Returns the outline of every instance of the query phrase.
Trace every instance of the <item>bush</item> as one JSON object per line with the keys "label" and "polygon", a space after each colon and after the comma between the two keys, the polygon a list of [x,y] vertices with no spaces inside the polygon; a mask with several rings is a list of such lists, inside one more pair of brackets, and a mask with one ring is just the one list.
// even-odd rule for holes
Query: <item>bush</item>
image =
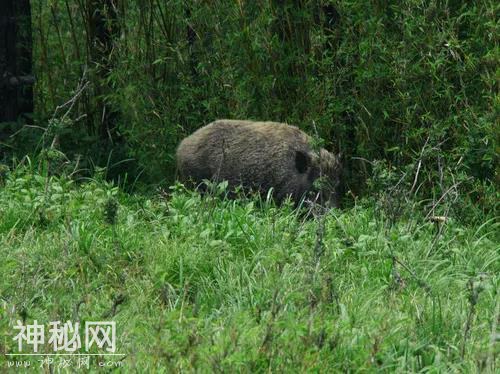
{"label": "bush", "polygon": [[[121,1],[113,27],[120,30],[112,41],[112,51],[105,62],[93,60],[92,47],[76,36],[85,30],[90,21],[80,5],[66,7],[62,1],[53,1],[49,7],[34,6],[34,23],[37,27],[34,61],[37,73],[36,97],[39,119],[50,117],[56,105],[66,102],[82,77],[90,83],[71,113],[74,121],[71,131],[60,138],[63,151],[80,153],[101,165],[131,156],[135,163],[122,164],[115,174],[132,171],[146,182],[172,181],[175,174],[173,158],[175,147],[183,137],[212,120],[225,117],[283,121],[294,123],[312,134],[314,124],[329,148],[343,151],[346,162],[345,188],[355,195],[371,193],[364,181],[372,173],[369,165],[359,159],[381,159],[402,172],[422,159],[418,182],[420,198],[432,198],[441,175],[450,169],[478,181],[464,184],[465,194],[474,191],[477,184],[490,183],[495,179],[498,157],[495,147],[498,141],[495,106],[498,101],[495,77],[498,57],[495,37],[498,33],[496,18],[498,7],[494,2],[425,1],[371,2],[347,0],[340,1],[282,2],[269,0],[262,2],[227,2],[187,4],[183,1],[171,1],[167,6],[152,2]],[[113,145],[104,144],[97,130],[102,116],[99,99],[116,115],[117,128]],[[109,70],[103,81],[101,65],[106,63]]]}

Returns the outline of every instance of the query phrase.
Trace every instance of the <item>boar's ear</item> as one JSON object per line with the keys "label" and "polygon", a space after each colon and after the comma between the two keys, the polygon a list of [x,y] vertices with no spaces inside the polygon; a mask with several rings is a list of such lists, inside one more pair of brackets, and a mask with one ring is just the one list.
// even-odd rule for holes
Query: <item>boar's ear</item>
{"label": "boar's ear", "polygon": [[300,151],[296,151],[295,156],[295,166],[298,172],[301,174],[305,173],[308,170],[310,162],[308,154],[304,152]]}

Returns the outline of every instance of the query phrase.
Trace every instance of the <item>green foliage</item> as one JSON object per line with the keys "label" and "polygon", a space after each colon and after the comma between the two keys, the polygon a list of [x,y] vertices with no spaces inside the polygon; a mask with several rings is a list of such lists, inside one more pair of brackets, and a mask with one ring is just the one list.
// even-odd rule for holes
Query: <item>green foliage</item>
{"label": "green foliage", "polygon": [[[0,319],[0,353],[16,352],[12,326],[17,321],[116,320],[119,352],[124,352],[125,371],[244,371],[393,371],[494,372],[498,365],[497,331],[499,296],[498,153],[498,6],[497,2],[316,0],[312,1],[118,1],[116,9],[103,9],[111,44],[97,46],[91,36],[96,32],[90,5],[112,3],[57,0],[32,2],[34,45],[36,124],[20,128],[15,122],[0,125],[14,135],[0,144]],[[173,182],[175,175],[174,149],[182,138],[213,119],[228,118],[286,121],[317,137],[316,144],[344,154],[344,194],[352,203],[344,211],[332,210],[323,217],[306,217],[289,205],[277,207],[266,197],[227,200],[227,184],[207,183],[207,195],[202,197],[178,184],[156,197],[151,184]],[[146,182],[149,197],[126,194],[118,185],[131,188]],[[106,128],[102,122],[111,115],[116,128]]]}
{"label": "green foliage", "polygon": [[[424,156],[419,172],[418,198],[434,199],[439,180],[462,175],[465,181],[461,186],[466,194],[476,194],[479,187],[495,182],[498,162],[498,97],[496,84],[498,49],[496,45],[498,4],[492,1],[468,3],[452,1],[333,1],[283,2],[271,0],[260,2],[185,2],[123,1],[118,5],[116,22],[110,18],[108,28],[120,31],[112,41],[112,50],[106,61],[93,61],[93,46],[79,35],[88,35],[88,14],[82,3],[72,4],[59,0],[47,6],[33,5],[35,33],[36,98],[39,118],[50,117],[55,106],[67,102],[84,82],[89,83],[78,98],[70,115],[75,120],[70,132],[61,137],[61,148],[72,160],[74,151],[101,165],[114,164],[125,158],[132,158],[135,162],[120,163],[111,176],[126,172],[147,182],[172,181],[175,175],[174,150],[181,138],[210,121],[222,117],[285,121],[295,124],[314,135],[313,123],[329,148],[342,151],[345,162],[345,190],[355,195],[370,193],[364,181],[373,174],[370,165],[359,159],[382,160],[402,174]],[[100,139],[97,131],[103,115],[98,109],[102,99],[110,110],[118,114],[118,139],[111,145]],[[109,70],[103,79],[100,74],[103,68]]]}
{"label": "green foliage", "polygon": [[[2,353],[18,352],[12,327],[17,320],[47,324],[51,321],[117,321],[117,352],[124,353],[123,371],[241,371],[245,372],[374,371],[494,371],[498,366],[498,351],[495,341],[494,321],[498,318],[500,259],[498,222],[493,219],[467,227],[451,218],[441,229],[417,212],[387,226],[388,215],[368,202],[343,211],[332,210],[323,218],[305,219],[289,205],[277,207],[267,201],[224,199],[224,184],[212,186],[216,193],[202,197],[177,185],[169,192],[149,198],[128,195],[99,176],[78,186],[70,178],[39,174],[35,162],[28,161],[4,174],[5,183],[0,189],[0,328]],[[97,367],[100,357],[92,356],[91,367]],[[5,368],[7,356],[0,355],[0,366]],[[393,178],[385,173],[380,180]]]}

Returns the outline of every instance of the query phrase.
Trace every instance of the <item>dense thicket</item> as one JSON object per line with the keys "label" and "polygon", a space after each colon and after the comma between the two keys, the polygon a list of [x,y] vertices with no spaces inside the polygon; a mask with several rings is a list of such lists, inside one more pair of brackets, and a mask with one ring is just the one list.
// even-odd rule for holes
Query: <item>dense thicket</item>
{"label": "dense thicket", "polygon": [[217,118],[236,118],[287,121],[323,138],[327,147],[342,151],[345,157],[346,190],[357,196],[366,190],[365,179],[378,170],[372,189],[400,186],[407,193],[435,202],[454,193],[462,195],[464,204],[491,206],[487,200],[496,174],[498,127],[496,123],[498,50],[498,1],[426,1],[295,0],[227,1],[108,1],[104,2],[57,0],[49,2],[33,2],[36,77],[36,113],[46,131],[28,129],[19,133],[11,145],[22,153],[22,146],[41,139],[52,144],[52,135],[57,134],[57,146],[68,155],[83,154],[83,159],[110,165],[124,158],[136,160],[119,163],[111,172],[139,173],[144,181],[172,181],[175,173],[173,158],[175,147],[182,138],[200,126]]}
{"label": "dense thicket", "polygon": [[12,135],[12,131],[19,116],[29,116],[33,111],[33,93],[32,86],[34,79],[32,75],[32,41],[30,5],[29,0],[21,0],[17,1],[5,1],[0,4],[0,126],[0,161],[4,156],[3,139]]}

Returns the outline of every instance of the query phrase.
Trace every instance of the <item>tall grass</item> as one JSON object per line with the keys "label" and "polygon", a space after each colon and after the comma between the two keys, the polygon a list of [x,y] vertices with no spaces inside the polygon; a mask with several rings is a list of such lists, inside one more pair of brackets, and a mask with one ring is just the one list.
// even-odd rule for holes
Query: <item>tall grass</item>
{"label": "tall grass", "polygon": [[[121,189],[100,177],[78,186],[67,178],[40,174],[29,162],[6,175],[0,192],[0,326],[2,354],[18,352],[12,327],[17,320],[30,322],[114,320],[117,324],[117,352],[126,354],[121,362],[125,371],[292,371],[464,371],[495,371],[498,367],[497,331],[499,278],[498,223],[492,220],[468,228],[453,220],[448,221],[436,240],[437,226],[419,214],[387,224],[387,218],[367,200],[345,211],[331,210],[325,217],[320,232],[318,219],[305,219],[290,206],[277,207],[269,202],[254,199],[226,200],[223,193],[203,198],[178,186],[166,194],[149,198],[126,195]],[[106,359],[95,355],[90,362],[93,368]],[[323,250],[316,250],[319,239]],[[1,355],[4,366],[8,357]]]}

